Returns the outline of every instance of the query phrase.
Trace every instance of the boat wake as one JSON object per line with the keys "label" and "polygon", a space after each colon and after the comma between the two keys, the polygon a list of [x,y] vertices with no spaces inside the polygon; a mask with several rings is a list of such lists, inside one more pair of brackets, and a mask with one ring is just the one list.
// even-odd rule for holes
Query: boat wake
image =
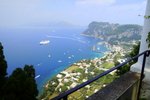
{"label": "boat wake", "polygon": [[87,43],[84,41],[80,40],[77,38],[78,39],[73,38],[63,37],[55,36],[51,36],[47,35],[47,37],[60,39],[67,39],[80,42],[81,43]]}

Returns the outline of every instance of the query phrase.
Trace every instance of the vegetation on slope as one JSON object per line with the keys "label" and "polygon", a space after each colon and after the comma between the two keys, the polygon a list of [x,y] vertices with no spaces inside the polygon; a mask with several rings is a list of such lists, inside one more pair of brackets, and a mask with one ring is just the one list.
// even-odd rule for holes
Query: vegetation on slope
{"label": "vegetation on slope", "polygon": [[[116,75],[120,75],[119,76],[129,71],[131,66],[132,65],[137,62],[138,59],[135,60],[130,62],[122,67],[118,68],[116,73],[118,74]],[[134,45],[132,50],[128,55],[127,53],[126,57],[131,58],[139,54],[140,44],[139,42],[137,45]],[[115,66],[119,64],[121,64],[116,60],[114,60]]]}
{"label": "vegetation on slope", "polygon": [[111,24],[107,22],[93,22],[89,24],[88,29],[87,29],[81,34],[85,35],[99,38],[104,39],[104,40],[110,42],[108,43],[113,44],[119,41],[120,42],[127,42],[135,40],[139,40],[141,37],[142,30],[142,26],[138,25],[130,24],[123,25],[115,24]]}

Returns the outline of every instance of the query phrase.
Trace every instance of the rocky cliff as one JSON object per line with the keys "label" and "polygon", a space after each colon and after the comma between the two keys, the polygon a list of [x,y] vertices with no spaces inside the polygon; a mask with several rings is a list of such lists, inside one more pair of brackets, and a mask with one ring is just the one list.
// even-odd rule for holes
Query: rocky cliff
{"label": "rocky cliff", "polygon": [[81,34],[85,35],[99,38],[106,40],[105,41],[111,42],[120,41],[126,42],[134,40],[140,40],[142,31],[142,26],[133,24],[124,24],[126,25],[113,24],[106,22],[93,22],[89,24],[88,29],[87,29]]}

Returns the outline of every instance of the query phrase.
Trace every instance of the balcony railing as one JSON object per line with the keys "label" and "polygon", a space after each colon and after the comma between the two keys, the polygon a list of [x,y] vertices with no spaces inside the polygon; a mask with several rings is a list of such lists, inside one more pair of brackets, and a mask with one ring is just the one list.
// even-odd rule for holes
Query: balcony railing
{"label": "balcony railing", "polygon": [[141,71],[140,77],[140,81],[138,91],[138,96],[137,94],[138,98],[137,96],[138,100],[139,100],[140,95],[140,91],[142,84],[142,80],[144,76],[144,71],[146,60],[146,56],[147,58],[150,54],[150,50],[147,50],[139,54],[134,57],[131,58],[125,62],[122,63],[106,71],[91,79],[73,88],[63,93],[62,93],[56,97],[55,97],[51,100],[62,100],[60,99],[67,100],[68,99],[68,95],[69,95],[78,90],[91,83],[106,75],[115,70],[119,68],[124,66],[126,64],[132,61],[137,59],[141,56],[143,56],[143,61]]}

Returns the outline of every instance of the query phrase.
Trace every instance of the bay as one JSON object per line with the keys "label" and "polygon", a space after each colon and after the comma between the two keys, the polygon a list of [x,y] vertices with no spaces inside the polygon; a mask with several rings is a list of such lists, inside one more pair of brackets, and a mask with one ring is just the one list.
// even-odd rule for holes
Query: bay
{"label": "bay", "polygon": [[[4,49],[5,56],[8,64],[8,74],[10,75],[14,69],[18,67],[22,67],[26,64],[33,65],[36,71],[36,79],[38,86],[38,90],[42,90],[43,85],[52,77],[57,74],[61,71],[67,68],[72,64],[83,59],[93,59],[96,57],[101,57],[104,55],[101,53],[97,53],[92,51],[92,47],[98,42],[102,41],[102,40],[94,38],[88,37],[86,37],[80,34],[86,29],[82,28],[49,28],[45,27],[47,28],[24,28],[0,29],[0,42],[2,42]],[[50,42],[49,44],[45,45],[40,45],[41,40],[49,40]],[[108,51],[107,50],[103,44],[99,47],[102,52]]]}

